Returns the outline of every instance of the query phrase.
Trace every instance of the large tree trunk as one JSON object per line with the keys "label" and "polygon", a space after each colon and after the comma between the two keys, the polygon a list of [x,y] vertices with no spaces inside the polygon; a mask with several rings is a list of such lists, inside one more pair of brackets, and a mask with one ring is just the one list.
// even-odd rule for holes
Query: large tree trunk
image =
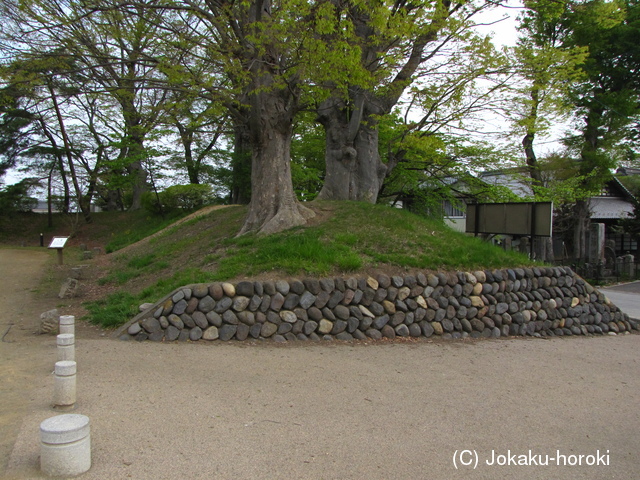
{"label": "large tree trunk", "polygon": [[325,102],[319,110],[319,120],[326,130],[326,150],[325,157],[326,169],[325,182],[317,199],[336,200],[351,200],[375,203],[387,170],[380,158],[378,147],[378,122],[369,114],[363,123],[364,98],[360,98],[355,109],[350,111],[341,100],[332,100]]}
{"label": "large tree trunk", "polygon": [[[600,162],[598,155],[601,123],[603,108],[599,104],[597,107],[591,107],[586,115],[583,136],[584,140],[581,149],[581,157],[580,174],[585,176],[596,171],[596,176],[591,178],[588,177],[582,181],[582,186],[588,190],[601,187],[602,183],[602,172],[605,167]],[[586,262],[588,258],[587,243],[587,234],[589,230],[590,218],[590,202],[588,198],[576,200],[574,207],[574,219],[575,223],[574,236],[574,245],[573,258],[580,262]]]}
{"label": "large tree trunk", "polygon": [[124,93],[120,95],[119,101],[123,112],[124,128],[124,153],[129,163],[126,168],[131,186],[132,199],[128,210],[140,210],[142,207],[142,194],[148,190],[147,179],[148,175],[144,167],[143,163],[145,156],[145,151],[144,144],[147,131],[143,124],[143,118],[138,109],[135,103],[135,99],[132,93],[136,90],[133,82],[125,81],[126,88]]}
{"label": "large tree trunk", "polygon": [[535,195],[539,192],[539,187],[543,186],[542,178],[533,144],[536,136],[536,130],[535,126],[538,119],[538,110],[540,102],[540,93],[539,88],[535,88],[530,92],[531,100],[531,104],[528,117],[528,124],[527,131],[522,140],[522,143],[529,174],[532,179],[532,188]]}
{"label": "large tree trunk", "polygon": [[251,180],[252,158],[251,135],[250,129],[246,122],[241,120],[237,120],[234,126],[234,148],[232,162],[232,168],[231,201],[234,204],[248,204],[251,199]]}
{"label": "large tree trunk", "polygon": [[[52,166],[52,169],[58,168],[63,186],[63,195],[62,204],[59,210],[63,213],[69,213],[70,209],[70,201],[71,197],[70,193],[70,189],[64,164],[64,159],[60,152],[62,150],[58,146],[55,138],[48,128],[46,123],[43,118],[38,118],[43,132],[49,141],[55,153],[56,160]],[[50,177],[49,184],[51,180],[53,169],[50,173]],[[51,197],[48,202],[51,203]],[[49,197],[52,196],[50,192]]]}
{"label": "large tree trunk", "polygon": [[107,192],[105,202],[106,200],[106,204],[104,208],[105,211],[116,211],[122,208],[122,204],[120,201],[120,195],[119,190],[113,189],[109,189]]}
{"label": "large tree trunk", "polygon": [[[327,135],[325,156],[326,166],[325,185],[317,198],[331,200],[356,200],[376,203],[385,177],[391,173],[391,169],[381,162],[378,147],[378,118],[391,112],[406,89],[423,60],[423,53],[429,43],[435,41],[447,18],[463,5],[443,2],[431,23],[431,27],[413,38],[402,66],[396,73],[392,81],[377,91],[355,86],[349,87],[348,104],[340,94],[330,98],[318,107],[319,122],[325,127]],[[360,40],[362,49],[361,64],[375,76],[379,75],[379,68],[385,63],[382,59],[395,43],[391,38],[379,39],[377,28],[367,10],[353,5],[348,12],[354,23],[354,33]],[[409,6],[399,4],[398,12]]]}
{"label": "large tree trunk", "polygon": [[144,155],[144,139],[134,135],[129,141],[132,143],[129,146],[129,157],[133,160],[127,167],[127,171],[131,180],[132,196],[131,204],[128,210],[140,210],[142,207],[142,196],[148,189],[147,180],[148,174],[143,165],[142,159]]}
{"label": "large tree trunk", "polygon": [[357,188],[355,192],[354,200],[364,201],[372,203],[376,203],[378,195],[387,172],[386,166],[381,162],[378,141],[379,139],[378,122],[370,118],[359,130],[355,140],[356,158],[356,181]]}
{"label": "large tree trunk", "polygon": [[266,88],[260,92],[260,85],[255,89],[260,93],[255,93],[252,97],[249,125],[252,147],[251,188],[251,200],[248,213],[240,234],[256,231],[262,234],[272,234],[286,229],[305,224],[307,219],[314,216],[313,212],[299,203],[293,189],[290,166],[290,149],[296,100],[289,90],[271,87],[270,77],[266,75],[260,78]]}
{"label": "large tree trunk", "polygon": [[127,169],[129,172],[132,179],[132,201],[129,210],[140,210],[142,207],[142,194],[148,190],[146,182],[147,178],[147,173],[139,160],[135,162],[131,163]]}

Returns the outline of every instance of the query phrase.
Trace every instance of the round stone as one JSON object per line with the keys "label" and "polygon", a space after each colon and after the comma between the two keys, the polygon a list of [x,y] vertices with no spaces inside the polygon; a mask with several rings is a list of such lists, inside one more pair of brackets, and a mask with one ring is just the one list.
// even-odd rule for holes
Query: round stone
{"label": "round stone", "polygon": [[170,324],[165,331],[165,339],[168,341],[173,341],[177,340],[180,334],[180,330],[174,326]]}
{"label": "round stone", "polygon": [[201,328],[196,326],[192,329],[191,329],[189,333],[189,337],[191,341],[196,341],[202,338],[203,332]]}
{"label": "round stone", "polygon": [[319,322],[317,331],[321,334],[323,335],[325,334],[329,334],[333,328],[333,324],[332,322],[328,320],[323,318]]}
{"label": "round stone", "polygon": [[237,327],[236,333],[235,335],[236,339],[240,341],[244,341],[248,336],[250,331],[250,327],[248,325],[244,324],[239,324]]}
{"label": "round stone", "polygon": [[270,337],[276,333],[278,328],[278,326],[270,322],[264,322],[266,323],[262,324],[260,335],[266,338]]}
{"label": "round stone", "polygon": [[242,281],[237,284],[235,288],[236,292],[237,295],[242,296],[250,297],[254,295],[254,286],[253,282],[246,281]]}
{"label": "round stone", "polygon": [[395,331],[396,335],[403,337],[411,336],[410,335],[410,331],[408,326],[404,324],[403,324],[396,326]]}
{"label": "round stone", "polygon": [[297,321],[297,317],[295,313],[291,311],[285,310],[279,313],[281,319],[285,322],[291,324],[295,323]]}
{"label": "round stone", "polygon": [[344,320],[348,319],[350,315],[350,311],[349,310],[346,306],[342,305],[338,305],[334,308],[333,312],[338,319]]}
{"label": "round stone", "polygon": [[381,329],[381,333],[383,337],[392,339],[396,337],[396,333],[394,329],[390,325],[386,325]]}
{"label": "round stone", "polygon": [[288,294],[290,290],[290,286],[288,282],[284,280],[276,280],[275,285],[276,291],[280,293],[284,296]]}
{"label": "round stone", "polygon": [[229,297],[234,297],[236,294],[236,290],[234,285],[230,283],[226,282],[222,284],[222,289],[225,295]]}
{"label": "round stone", "polygon": [[244,296],[237,296],[233,299],[232,308],[232,309],[238,312],[244,311],[249,306],[250,300],[248,297]]}
{"label": "round stone", "polygon": [[131,335],[135,336],[136,335],[142,331],[142,328],[138,322],[135,322],[128,327],[127,332]]}
{"label": "round stone", "polygon": [[219,336],[220,340],[225,341],[231,340],[235,334],[237,330],[237,325],[223,325],[219,330]]}

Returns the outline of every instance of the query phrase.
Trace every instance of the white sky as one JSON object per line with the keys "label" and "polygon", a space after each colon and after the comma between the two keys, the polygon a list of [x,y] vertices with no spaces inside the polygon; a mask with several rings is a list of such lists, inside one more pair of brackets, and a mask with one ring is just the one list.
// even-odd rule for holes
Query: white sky
{"label": "white sky", "polygon": [[[516,45],[518,37],[517,24],[517,17],[524,7],[520,0],[514,0],[506,6],[497,7],[478,16],[476,20],[478,24],[485,23],[485,25],[478,25],[477,29],[481,32],[491,36],[495,45],[511,47]],[[559,125],[547,137],[539,136],[535,142],[535,149],[538,156],[540,157],[552,152],[561,150],[563,147],[559,140],[566,136],[566,130],[570,127],[567,125]],[[507,132],[509,128],[504,120],[496,116],[497,117],[489,117],[485,120],[489,126],[488,130],[495,131],[502,130]]]}
{"label": "white sky", "polygon": [[523,6],[520,1],[515,1],[506,6],[500,6],[482,13],[476,17],[476,24],[485,24],[477,27],[480,32],[491,35],[495,45],[515,46],[517,39],[516,19]]}

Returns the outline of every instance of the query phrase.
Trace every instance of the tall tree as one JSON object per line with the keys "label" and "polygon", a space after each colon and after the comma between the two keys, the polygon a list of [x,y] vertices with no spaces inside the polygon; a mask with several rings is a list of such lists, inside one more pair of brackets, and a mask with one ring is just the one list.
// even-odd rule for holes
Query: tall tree
{"label": "tall tree", "polygon": [[70,115],[62,110],[68,110],[69,99],[73,94],[73,90],[60,76],[60,72],[69,69],[66,57],[58,58],[58,52],[53,51],[38,57],[32,56],[15,58],[11,64],[4,66],[2,73],[4,80],[14,87],[14,94],[24,105],[37,128],[30,131],[29,147],[19,152],[20,159],[28,159],[32,173],[38,170],[48,171],[49,185],[50,189],[54,171],[58,171],[62,180],[64,188],[62,212],[69,211],[71,196],[66,174],[70,174],[75,190],[75,196],[87,220],[90,220],[89,210],[84,208],[82,200],[82,191],[75,170],[74,158],[76,152],[67,130],[67,123]]}
{"label": "tall tree", "polygon": [[381,160],[378,148],[379,135],[378,126],[380,117],[392,112],[402,95],[415,79],[422,65],[437,54],[449,41],[461,37],[461,32],[471,25],[469,21],[474,13],[488,6],[483,3],[440,1],[423,1],[410,3],[399,0],[389,4],[376,2],[335,2],[336,10],[353,23],[353,41],[361,51],[359,62],[361,70],[368,74],[365,82],[353,82],[348,85],[346,96],[340,92],[319,103],[317,111],[319,120],[326,130],[326,174],[324,186],[318,199],[360,200],[375,203],[384,178],[390,171]]}
{"label": "tall tree", "polygon": [[[387,115],[380,119],[380,144],[385,160],[387,174],[379,194],[379,198],[406,194],[424,196],[421,186],[432,183],[429,178],[442,185],[444,177],[463,175],[470,171],[496,168],[510,156],[493,148],[477,136],[479,125],[484,125],[486,116],[498,108],[497,93],[503,90],[510,78],[506,56],[499,53],[487,39],[456,42],[444,48],[427,64],[421,66],[418,77],[407,94],[403,118]],[[393,129],[388,130],[389,120],[394,121]]]}
{"label": "tall tree", "polygon": [[564,46],[568,32],[564,21],[571,5],[569,1],[551,2],[544,0],[532,0],[525,2],[525,9],[519,18],[519,28],[520,35],[517,45],[511,49],[515,71],[514,95],[509,103],[507,113],[514,126],[515,133],[519,134],[534,193],[543,185],[543,177],[539,166],[534,144],[537,137],[546,135],[554,125],[569,118],[571,106],[567,99],[571,86],[583,78],[583,72],[580,67],[588,55],[588,48],[584,46]]}
{"label": "tall tree", "polygon": [[32,113],[25,109],[21,102],[21,95],[15,85],[8,84],[4,88],[0,89],[0,180],[5,175],[7,171],[15,166],[17,158],[30,144],[30,136],[29,129],[34,124],[35,119]]}
{"label": "tall tree", "polygon": [[[576,128],[580,133],[567,142],[569,147],[579,155],[580,174],[585,177],[584,188],[596,192],[602,187],[603,181],[609,178],[621,145],[634,134],[630,127],[637,124],[640,113],[640,45],[637,38],[640,33],[640,6],[637,1],[614,1],[594,0],[575,6],[568,16],[567,25],[571,32],[566,44],[589,47],[589,55],[582,66],[587,78],[573,89],[571,98],[576,110]],[[587,257],[586,238],[589,222],[589,200],[578,200],[574,210],[576,224],[574,239],[574,257],[583,260]]]}
{"label": "tall tree", "polygon": [[104,9],[102,3],[78,2],[74,0],[28,0],[18,4],[8,0],[4,4],[4,11],[13,28],[13,41],[23,54],[40,55],[55,48],[73,60],[75,76],[80,80],[79,87],[84,87],[84,92],[101,93],[110,96],[119,107],[123,134],[118,140],[121,149],[119,161],[127,171],[131,182],[132,196],[131,209],[139,209],[141,195],[146,186],[146,174],[142,166],[145,138],[157,125],[167,93],[166,89],[156,88],[163,79],[153,58],[161,52],[167,58],[170,54],[170,45],[159,33],[151,15],[163,15],[158,11],[149,11],[146,18],[126,14],[115,9]]}
{"label": "tall tree", "polygon": [[[164,26],[177,32],[184,23],[192,26],[188,33],[193,43],[201,46],[215,78],[207,87],[210,99],[226,106],[245,133],[251,146],[251,202],[241,233],[255,231],[270,233],[305,223],[313,213],[296,199],[291,180],[290,150],[295,116],[311,101],[323,97],[329,78],[337,85],[345,85],[347,77],[358,73],[357,47],[344,40],[351,35],[350,21],[337,13],[337,7],[326,1],[287,0],[275,3],[270,0],[234,1],[220,3],[203,0],[178,0],[157,8],[175,8],[183,17],[196,17],[197,23],[190,19]],[[334,42],[323,41],[323,35],[332,34]]]}

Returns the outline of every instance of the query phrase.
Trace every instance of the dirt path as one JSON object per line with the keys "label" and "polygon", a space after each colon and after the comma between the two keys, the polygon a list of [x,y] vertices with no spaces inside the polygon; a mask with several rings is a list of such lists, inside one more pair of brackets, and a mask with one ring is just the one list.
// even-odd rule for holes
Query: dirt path
{"label": "dirt path", "polygon": [[0,346],[0,460],[3,470],[6,465],[13,445],[16,439],[22,420],[26,413],[34,380],[42,371],[50,368],[49,356],[51,348],[47,345],[52,339],[34,335],[42,312],[52,308],[50,300],[39,297],[33,290],[40,282],[45,270],[45,266],[51,257],[47,251],[7,249],[0,248],[0,275],[2,287],[0,291],[0,334],[2,338]]}
{"label": "dirt path", "polygon": [[[32,404],[42,401],[35,386],[44,379],[49,383],[56,358],[56,344],[55,335],[38,335],[41,313],[59,307],[60,314],[75,313],[82,299],[73,302],[57,298],[58,277],[67,277],[67,266],[56,266],[57,258],[52,250],[27,248],[23,249],[0,248],[0,442],[0,473],[5,469],[24,418],[28,415]],[[86,339],[102,337],[103,332],[96,327],[78,321],[76,337]],[[47,392],[46,402],[51,402],[51,392]]]}
{"label": "dirt path", "polygon": [[[636,447],[640,442],[640,376],[640,335],[550,339],[505,339],[480,341],[359,344],[339,343],[280,345],[272,343],[145,343],[117,341],[83,329],[77,339],[78,395],[77,412],[91,419],[92,469],[81,477],[85,480],[232,479],[474,479],[636,479],[640,468]],[[14,324],[1,345],[0,436],[3,462],[10,456],[3,479],[40,479],[38,426],[42,420],[56,414],[50,407],[52,391],[51,370],[55,360],[55,338],[30,334],[40,312],[52,307],[30,291],[47,256],[28,254],[22,256],[0,248],[0,269],[3,278],[2,325]],[[558,465],[553,461],[546,466],[487,466],[493,455],[526,455],[530,452],[536,455],[566,455],[570,462],[583,455],[583,466]],[[458,460],[468,461],[478,455],[479,467],[454,468],[454,452],[470,452]],[[606,464],[584,465],[599,453]]]}

